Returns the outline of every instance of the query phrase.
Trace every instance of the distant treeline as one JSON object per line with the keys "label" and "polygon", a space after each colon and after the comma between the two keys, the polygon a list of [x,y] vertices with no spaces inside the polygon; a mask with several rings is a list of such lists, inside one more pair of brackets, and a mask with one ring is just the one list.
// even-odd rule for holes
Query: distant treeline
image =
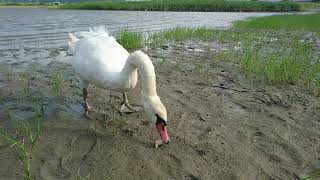
{"label": "distant treeline", "polygon": [[301,11],[303,7],[299,4],[291,2],[272,2],[250,1],[234,1],[212,0],[153,0],[151,1],[104,1],[88,2],[74,3],[64,4],[60,6],[60,8],[69,9],[77,9],[100,10],[120,10],[157,11],[193,11],[216,12],[278,12]]}

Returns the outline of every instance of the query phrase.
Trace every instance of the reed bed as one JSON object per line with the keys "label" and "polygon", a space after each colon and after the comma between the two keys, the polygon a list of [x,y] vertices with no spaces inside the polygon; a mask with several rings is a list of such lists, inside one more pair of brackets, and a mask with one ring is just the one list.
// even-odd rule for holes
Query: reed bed
{"label": "reed bed", "polygon": [[300,4],[289,2],[271,2],[249,1],[235,1],[213,0],[204,0],[200,1],[194,0],[153,0],[149,1],[108,1],[88,2],[76,3],[64,4],[58,7],[65,9],[77,9],[100,10],[123,10],[154,11],[192,11],[215,12],[281,12],[298,11],[302,10],[302,6]]}

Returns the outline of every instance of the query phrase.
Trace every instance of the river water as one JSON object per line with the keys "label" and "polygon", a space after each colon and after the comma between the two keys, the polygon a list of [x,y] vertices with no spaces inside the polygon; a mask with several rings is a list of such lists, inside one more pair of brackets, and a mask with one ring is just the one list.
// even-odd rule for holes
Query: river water
{"label": "river water", "polygon": [[203,26],[222,29],[230,27],[232,21],[244,19],[250,17],[265,16],[275,14],[273,13],[252,13],[208,12],[161,12],[139,11],[106,11],[84,10],[69,10],[47,9],[21,8],[2,8],[0,11],[0,50],[28,48],[37,48],[60,47],[67,45],[67,37],[68,32],[88,30],[88,27],[103,25],[106,26],[111,33],[115,33],[120,30],[125,29],[144,32],[151,32],[174,27],[198,27]]}

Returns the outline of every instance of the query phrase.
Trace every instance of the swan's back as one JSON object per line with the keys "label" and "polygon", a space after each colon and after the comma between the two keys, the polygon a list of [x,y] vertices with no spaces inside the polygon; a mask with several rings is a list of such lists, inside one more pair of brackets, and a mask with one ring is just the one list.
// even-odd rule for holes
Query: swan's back
{"label": "swan's back", "polygon": [[83,38],[75,42],[74,46],[72,62],[76,72],[83,80],[98,81],[102,80],[106,83],[108,83],[104,81],[113,81],[121,71],[123,68],[129,55],[129,53],[117,42],[114,37],[110,36],[106,30],[100,30],[96,31],[82,32],[76,34],[83,36]]}

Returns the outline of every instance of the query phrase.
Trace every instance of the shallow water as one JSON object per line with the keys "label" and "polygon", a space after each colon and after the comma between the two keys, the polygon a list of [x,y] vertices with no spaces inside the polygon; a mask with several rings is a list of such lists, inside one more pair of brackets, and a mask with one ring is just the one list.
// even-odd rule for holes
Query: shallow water
{"label": "shallow water", "polygon": [[86,30],[91,26],[105,25],[113,34],[122,29],[127,29],[144,32],[150,32],[177,26],[197,27],[202,26],[217,28],[226,28],[230,27],[232,21],[243,19],[250,17],[271,15],[275,13],[243,13],[215,12],[157,12],[135,11],[106,11],[84,10],[67,10],[45,9],[21,8],[5,8],[0,10],[0,50],[28,48],[38,48],[59,47],[67,45],[67,36],[68,32],[72,32]]}

